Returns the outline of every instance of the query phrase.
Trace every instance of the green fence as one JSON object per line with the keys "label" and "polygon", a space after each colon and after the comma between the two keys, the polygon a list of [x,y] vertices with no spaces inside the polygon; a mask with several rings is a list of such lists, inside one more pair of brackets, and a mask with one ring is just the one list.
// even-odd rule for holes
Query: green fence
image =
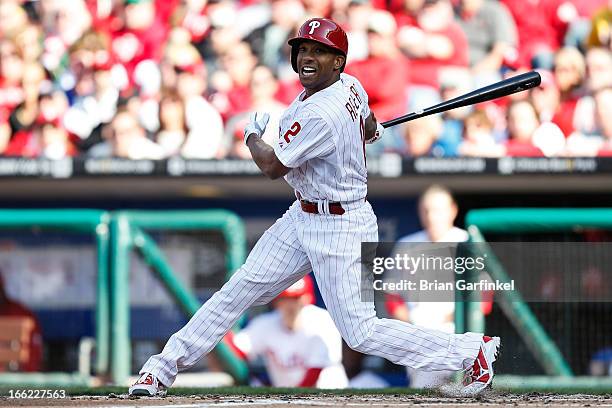
{"label": "green fence", "polygon": [[[130,372],[131,352],[130,339],[129,258],[132,250],[137,250],[177,303],[187,315],[191,316],[199,309],[200,303],[193,293],[176,278],[164,255],[145,230],[220,230],[227,242],[226,265],[228,278],[246,259],[246,240],[244,226],[239,217],[232,213],[224,210],[182,211],[121,211],[112,213],[90,209],[25,210],[0,210],[0,229],[39,228],[43,230],[73,231],[94,234],[97,248],[97,291],[95,332],[96,358],[94,368],[96,375],[109,379],[116,384],[125,384]],[[89,373],[0,373],[0,384],[13,385],[20,384],[67,386],[72,385],[87,385],[92,383]],[[215,349],[226,368],[239,384],[244,382],[248,374],[247,365],[236,356],[223,341]]]}
{"label": "green fence", "polygon": [[[586,228],[612,229],[612,208],[497,208],[473,210],[466,215],[466,223],[471,243],[480,243],[479,250],[487,254],[487,269],[492,279],[509,283],[510,277],[483,237],[488,233],[507,233],[564,232]],[[548,335],[532,312],[529,306],[517,291],[501,291],[495,294],[501,308],[534,356],[549,376],[528,377],[510,376],[499,376],[495,383],[507,388],[534,389],[544,390],[548,389],[580,387],[596,390],[611,390],[611,383],[609,379],[592,377],[574,377],[569,365],[552,339]],[[484,331],[484,318],[480,309],[477,296],[471,294],[465,303],[458,305],[457,322],[460,329],[475,331]]]}
{"label": "green fence", "polygon": [[[95,372],[104,373],[109,371],[110,341],[110,311],[108,259],[110,238],[109,233],[110,213],[101,210],[79,209],[34,209],[30,210],[12,209],[0,210],[0,229],[18,229],[35,227],[44,230],[54,230],[90,233],[95,236],[97,251],[97,270],[96,315],[96,353]],[[0,378],[0,384],[10,384],[25,383],[63,385],[88,383],[88,373],[75,373],[71,374],[61,373],[1,373]]]}
{"label": "green fence", "polygon": [[[112,365],[111,378],[115,384],[124,384],[130,373],[131,350],[129,332],[129,255],[132,250],[137,249],[186,314],[192,315],[200,308],[200,301],[176,278],[163,254],[145,230],[221,230],[228,245],[226,257],[228,277],[244,262],[246,255],[244,226],[239,217],[229,211],[221,210],[207,210],[205,211],[123,211],[113,214],[111,229],[113,236],[112,247]],[[225,343],[221,341],[214,351],[219,354],[228,372],[240,383],[246,382],[248,372],[246,364],[236,356]]]}

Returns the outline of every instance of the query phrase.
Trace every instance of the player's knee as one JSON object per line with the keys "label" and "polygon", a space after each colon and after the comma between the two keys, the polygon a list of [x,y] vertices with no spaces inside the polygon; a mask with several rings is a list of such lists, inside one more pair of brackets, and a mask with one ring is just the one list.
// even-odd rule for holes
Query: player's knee
{"label": "player's knee", "polygon": [[341,333],[344,340],[349,347],[354,350],[363,353],[369,353],[368,346],[369,348],[368,342],[373,332],[376,320],[376,318],[371,319],[365,319],[354,325],[347,327],[350,330],[344,331]]}
{"label": "player's knee", "polygon": [[344,339],[346,343],[352,350],[363,353],[366,352],[365,348],[365,344],[367,340],[367,336],[361,335],[354,335],[354,334],[350,336],[344,336]]}

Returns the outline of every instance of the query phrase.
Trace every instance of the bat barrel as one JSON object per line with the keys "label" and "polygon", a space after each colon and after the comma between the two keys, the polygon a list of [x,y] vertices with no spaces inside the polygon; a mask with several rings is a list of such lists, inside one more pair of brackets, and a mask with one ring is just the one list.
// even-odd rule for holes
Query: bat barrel
{"label": "bat barrel", "polygon": [[541,81],[540,75],[535,71],[530,71],[478,89],[468,93],[425,109],[418,111],[381,123],[385,128],[430,115],[465,106],[480,103],[526,90],[540,85]]}

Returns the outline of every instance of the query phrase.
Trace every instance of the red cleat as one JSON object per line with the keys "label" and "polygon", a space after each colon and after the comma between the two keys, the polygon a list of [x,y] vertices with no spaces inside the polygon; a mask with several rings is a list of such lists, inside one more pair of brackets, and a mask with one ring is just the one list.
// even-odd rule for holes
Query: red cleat
{"label": "red cleat", "polygon": [[472,366],[465,373],[463,381],[464,387],[462,391],[462,395],[467,396],[474,396],[479,394],[491,385],[493,379],[494,373],[493,365],[498,355],[500,346],[500,337],[495,337],[483,336],[480,350]]}

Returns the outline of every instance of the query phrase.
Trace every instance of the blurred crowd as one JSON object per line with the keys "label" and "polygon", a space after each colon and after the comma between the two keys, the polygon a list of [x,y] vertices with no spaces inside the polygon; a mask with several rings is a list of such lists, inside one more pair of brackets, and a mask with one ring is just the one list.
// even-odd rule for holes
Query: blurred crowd
{"label": "blurred crowd", "polygon": [[349,35],[348,73],[359,77],[369,95],[371,107],[379,120],[384,121],[530,69],[538,69],[543,79],[540,87],[486,104],[460,109],[394,127],[381,142],[368,147],[370,156],[392,151],[407,156],[612,156],[612,0],[124,0],[0,0],[0,154],[7,156],[42,157],[57,159],[78,155],[140,159],[161,159],[176,155],[199,159],[250,158],[242,140],[242,131],[250,111],[268,111],[272,118],[264,138],[270,143],[276,136],[276,125],[282,112],[302,89],[289,63],[289,49],[286,42],[306,18],[313,16],[328,16],[342,25]]}

